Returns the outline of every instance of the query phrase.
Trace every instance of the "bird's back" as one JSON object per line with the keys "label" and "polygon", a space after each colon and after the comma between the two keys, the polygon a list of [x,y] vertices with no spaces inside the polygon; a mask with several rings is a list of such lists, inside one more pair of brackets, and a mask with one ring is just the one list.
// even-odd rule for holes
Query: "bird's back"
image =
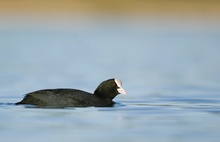
{"label": "bird's back", "polygon": [[45,90],[41,90],[33,92],[26,94],[24,99],[20,102],[16,103],[17,104],[28,104],[35,105],[41,107],[47,106],[50,107],[65,107],[78,106],[76,107],[90,106],[93,101],[94,103],[94,97],[96,97],[92,94],[84,91],[73,89],[49,89]]}

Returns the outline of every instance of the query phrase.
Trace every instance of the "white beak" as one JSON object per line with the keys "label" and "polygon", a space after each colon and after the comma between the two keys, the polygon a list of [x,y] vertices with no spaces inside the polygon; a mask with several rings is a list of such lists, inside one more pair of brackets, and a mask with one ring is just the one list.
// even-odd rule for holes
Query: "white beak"
{"label": "white beak", "polygon": [[125,95],[126,95],[126,93],[124,89],[122,88],[122,84],[120,80],[119,79],[115,79],[115,83],[116,83],[118,87],[117,92],[118,90],[118,93]]}
{"label": "white beak", "polygon": [[123,88],[119,88],[117,89],[118,93],[125,95],[126,95],[126,93],[124,89]]}

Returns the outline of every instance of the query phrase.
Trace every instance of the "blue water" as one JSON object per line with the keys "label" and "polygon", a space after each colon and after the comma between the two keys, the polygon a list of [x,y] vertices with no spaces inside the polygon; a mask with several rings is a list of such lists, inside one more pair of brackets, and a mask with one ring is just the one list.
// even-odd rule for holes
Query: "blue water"
{"label": "blue water", "polygon": [[[218,142],[220,138],[220,63],[220,32],[218,24],[214,24],[207,20],[200,20],[190,23],[185,23],[174,19],[150,20],[125,19],[113,19],[103,18],[87,21],[82,23],[73,20],[68,24],[61,20],[38,22],[31,22],[24,18],[17,23],[1,16],[2,22],[0,28],[0,131],[1,141],[10,142],[18,141],[27,142],[41,142],[77,141],[81,142],[88,141],[111,141],[143,142],[147,141],[162,142],[212,142]],[[120,95],[115,98],[116,106],[109,108],[97,108],[93,107],[83,108],[49,109],[39,109],[13,105],[14,102],[20,101],[25,93],[46,88],[75,88],[93,92],[100,82],[113,77],[121,79],[123,83],[123,87],[127,93],[127,96]]]}

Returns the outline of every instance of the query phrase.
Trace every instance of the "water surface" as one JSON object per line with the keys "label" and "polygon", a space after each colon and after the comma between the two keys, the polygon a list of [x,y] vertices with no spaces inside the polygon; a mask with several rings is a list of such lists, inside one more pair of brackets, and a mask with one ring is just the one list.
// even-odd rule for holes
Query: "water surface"
{"label": "water surface", "polygon": [[[219,63],[220,59],[220,37],[219,24],[207,19],[191,19],[191,21],[169,17],[163,18],[148,17],[142,20],[136,17],[122,18],[104,17],[91,19],[81,24],[75,16],[70,20],[68,25],[61,19],[30,22],[28,17],[16,17],[20,22],[13,22],[6,16],[1,15],[0,36],[0,119],[0,133],[1,141],[10,142],[17,141],[28,142],[51,141],[55,142],[64,141],[110,141],[143,142],[147,141],[160,142],[218,142],[220,130],[220,67]],[[127,96],[118,95],[115,99],[116,105],[112,107],[97,107],[54,109],[44,109],[21,106],[14,106],[13,103],[21,100],[26,93],[40,89],[51,88],[75,88],[93,92],[100,82],[113,77],[121,78]]]}

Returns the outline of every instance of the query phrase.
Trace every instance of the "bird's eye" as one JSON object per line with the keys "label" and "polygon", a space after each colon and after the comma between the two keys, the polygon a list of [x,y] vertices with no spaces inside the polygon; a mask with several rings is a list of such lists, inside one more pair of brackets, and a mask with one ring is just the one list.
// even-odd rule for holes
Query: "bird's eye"
{"label": "bird's eye", "polygon": [[117,85],[114,83],[112,83],[113,88],[115,86]]}

